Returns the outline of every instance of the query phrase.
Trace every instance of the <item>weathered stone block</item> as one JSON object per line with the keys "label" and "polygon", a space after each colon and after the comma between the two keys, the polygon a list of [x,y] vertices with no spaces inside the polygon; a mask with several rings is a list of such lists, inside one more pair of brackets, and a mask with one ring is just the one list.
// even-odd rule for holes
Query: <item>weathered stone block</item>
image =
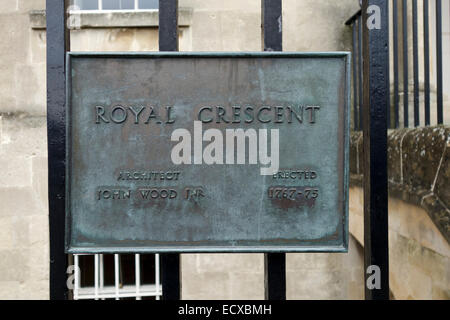
{"label": "weathered stone block", "polygon": [[403,182],[408,185],[414,190],[431,190],[433,185],[446,143],[442,136],[446,132],[444,128],[439,129],[435,127],[424,127],[408,131],[403,139],[402,151]]}
{"label": "weathered stone block", "polygon": [[305,269],[299,278],[298,271],[286,271],[286,291],[287,299],[346,299],[347,288],[346,285],[347,283],[348,273],[342,270],[336,271],[323,270]]}
{"label": "weathered stone block", "polygon": [[[0,13],[5,14],[10,13],[17,12],[18,8],[18,1],[20,0],[0,0]],[[27,1],[30,2],[29,0]]]}
{"label": "weathered stone block", "polygon": [[159,37],[158,33],[158,29],[154,28],[156,29],[136,29],[135,34],[135,43],[136,49],[134,50],[141,51],[158,51],[159,49],[159,45],[158,41]]}
{"label": "weathered stone block", "polygon": [[439,170],[434,187],[434,192],[444,204],[448,208],[450,208],[450,128],[447,127],[446,134],[441,137],[447,141],[447,145],[439,166]]}
{"label": "weathered stone block", "polygon": [[49,257],[48,244],[43,245],[42,243],[38,245],[34,244],[30,247],[29,256],[29,269],[33,280],[43,280],[41,281],[49,280],[49,263],[48,265]]}
{"label": "weathered stone block", "polygon": [[5,112],[9,112],[16,109],[17,98],[14,94],[15,90],[14,71],[13,65],[8,64],[4,64],[0,62],[0,95],[2,102],[0,105],[0,111],[1,113]]}
{"label": "weathered stone block", "polygon": [[450,290],[447,286],[447,288],[442,288],[437,286],[433,286],[432,291],[432,295],[431,299],[436,300],[450,300]]}
{"label": "weathered stone block", "polygon": [[263,272],[264,260],[264,254],[199,254],[197,257],[197,267],[199,272],[206,272],[210,271],[219,272],[228,272],[231,270],[238,270],[242,272],[252,273]]}
{"label": "weathered stone block", "polygon": [[41,212],[42,209],[37,200],[34,190],[30,187],[0,187],[0,201],[1,205],[0,212],[0,217],[17,216],[27,216],[35,214]]}
{"label": "weathered stone block", "polygon": [[31,34],[30,39],[31,37],[31,59],[32,63],[38,63],[43,64],[45,65],[41,65],[41,67],[45,73],[46,53],[46,34],[45,30],[34,30]]}
{"label": "weathered stone block", "polygon": [[28,113],[34,115],[45,115],[46,111],[46,74],[45,63],[40,64],[26,65],[18,64],[16,65],[15,74],[16,87],[17,107],[17,111]]}
{"label": "weathered stone block", "polygon": [[28,216],[13,216],[9,218],[11,218],[12,226],[11,224],[12,229],[8,231],[10,231],[12,235],[14,247],[17,250],[29,249],[32,244],[30,240],[30,231],[29,224],[30,220]]}
{"label": "weathered stone block", "polygon": [[0,158],[0,186],[5,187],[14,187],[31,186],[31,158],[12,156],[8,156],[8,154],[3,154]]}
{"label": "weathered stone block", "polygon": [[28,279],[29,274],[28,263],[27,251],[18,250],[12,249],[14,250],[0,250],[0,270],[3,272],[0,272],[0,283],[3,281],[20,281],[22,282]]}
{"label": "weathered stone block", "polygon": [[401,152],[402,150],[401,145],[403,138],[408,131],[407,129],[401,129],[397,130],[394,130],[389,133],[388,138],[388,174],[390,182],[397,183],[402,183],[402,177]]}
{"label": "weathered stone block", "polygon": [[47,156],[47,152],[46,117],[29,117],[24,114],[14,114],[10,116],[3,115],[1,120],[2,126],[2,132],[0,148],[1,157],[7,155],[12,158],[14,156],[19,157]]}
{"label": "weathered stone block", "polygon": [[344,256],[338,254],[332,255],[325,253],[291,253],[286,255],[286,270],[291,271],[299,271],[308,269],[315,270],[323,269],[332,270],[337,270],[341,267],[343,263],[342,258]]}
{"label": "weathered stone block", "polygon": [[[157,28],[159,24],[159,11],[122,11],[118,10],[111,12],[73,12],[68,22],[71,29],[96,28],[132,28],[136,27],[141,28]],[[35,9],[40,7],[35,5],[29,13],[31,28],[37,30],[46,28],[46,14],[45,10]],[[192,8],[187,8],[179,7],[178,16],[178,25],[181,27],[186,27],[192,25]]]}
{"label": "weathered stone block", "polygon": [[261,47],[260,34],[261,34],[260,19],[260,13],[251,13],[240,11],[235,14],[231,12],[211,11],[202,10],[194,11],[194,21],[192,25],[192,34],[194,35],[191,48],[195,51],[202,51],[206,50],[215,51],[260,51]]}
{"label": "weathered stone block", "polygon": [[47,157],[32,157],[32,186],[35,191],[37,196],[41,203],[42,208],[47,212],[48,206],[48,164]]}
{"label": "weathered stone block", "polygon": [[[18,63],[25,63],[28,61],[29,53],[29,39],[30,33],[28,17],[27,15],[17,14],[7,14],[3,15],[0,15],[0,28],[2,31],[2,39],[0,42],[0,50],[2,57],[0,61],[0,65],[10,65]],[[10,74],[11,80],[14,81],[13,74]],[[10,93],[14,95],[14,92]]]}
{"label": "weathered stone block", "polygon": [[0,281],[0,299],[3,300],[16,300],[25,299],[21,294],[21,283],[18,281],[10,281],[4,280],[6,281]]}
{"label": "weathered stone block", "polygon": [[441,255],[450,255],[450,248],[447,241],[441,232],[425,210],[415,204],[410,204],[400,199],[389,197],[389,230],[409,239],[413,239],[418,242],[420,246],[428,248]]}
{"label": "weathered stone block", "polygon": [[[4,217],[0,218],[0,225],[2,229],[0,233],[0,250],[10,250],[14,248],[13,234],[14,230],[13,224],[12,217]],[[1,300],[1,295],[0,298]]]}
{"label": "weathered stone block", "polygon": [[30,234],[29,239],[30,245],[33,246],[40,247],[39,251],[41,255],[45,255],[48,250],[49,230],[49,224],[47,212],[40,212],[40,214],[33,215],[27,218],[28,229]]}
{"label": "weathered stone block", "polygon": [[[245,300],[262,300],[265,298],[264,273],[232,272],[230,274],[230,286],[231,292],[230,299]],[[240,269],[234,269],[237,271]]]}
{"label": "weathered stone block", "polygon": [[351,48],[351,28],[346,27],[342,22],[348,19],[352,12],[356,12],[359,8],[358,1],[342,1],[304,0],[300,1],[296,0],[283,0],[283,34],[303,35],[302,37],[298,36],[286,37],[283,42],[284,50],[289,51],[314,51],[347,50]]}
{"label": "weathered stone block", "polygon": [[[408,244],[408,260],[409,264],[418,268],[427,275],[431,277],[438,275],[445,276],[446,271],[448,266],[449,257],[443,256],[425,247],[421,246],[419,242],[418,242],[413,239],[409,239]],[[448,284],[450,287],[450,282]]]}
{"label": "weathered stone block", "polygon": [[48,300],[49,298],[49,285],[48,280],[30,280],[25,284],[21,284],[19,294],[20,299],[39,300]]}
{"label": "weathered stone block", "polygon": [[18,2],[18,10],[23,13],[27,13],[32,10],[45,10],[46,5],[46,1],[44,0],[17,0]]}
{"label": "weathered stone block", "polygon": [[426,210],[430,217],[446,239],[450,244],[450,214],[449,210],[444,207],[439,199],[433,195],[429,195],[431,196],[424,197],[422,201],[422,207]]}
{"label": "weathered stone block", "polygon": [[229,275],[228,273],[218,272],[205,272],[199,273],[194,270],[190,270],[190,272],[184,272],[182,280],[182,299],[189,300],[221,300],[232,299],[231,292],[231,285]]}

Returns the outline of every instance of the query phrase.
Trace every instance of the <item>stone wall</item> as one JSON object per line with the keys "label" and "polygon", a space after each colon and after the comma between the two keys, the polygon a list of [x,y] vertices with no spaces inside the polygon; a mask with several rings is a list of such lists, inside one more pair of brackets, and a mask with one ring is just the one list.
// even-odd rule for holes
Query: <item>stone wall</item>
{"label": "stone wall", "polygon": [[[0,0],[0,26],[3,31],[0,43],[0,161],[4,169],[0,173],[0,225],[3,231],[0,235],[0,298],[39,298],[48,299],[48,214],[47,191],[46,122],[46,90],[45,69],[46,47],[45,20],[45,0]],[[186,51],[257,51],[261,49],[260,0],[247,1],[244,8],[241,0],[179,0],[181,16],[180,49]],[[306,1],[302,10],[296,0],[284,0],[283,4],[284,18],[284,44],[286,50],[350,50],[350,31],[342,25],[347,15],[356,10],[358,5],[356,0],[341,0],[339,7],[326,0]],[[135,27],[126,27],[123,23],[124,16],[118,15],[81,20],[81,29],[73,29],[71,33],[71,49],[75,51],[134,51],[157,50],[158,37],[156,17],[134,15],[125,19]],[[220,265],[222,261],[228,261],[228,273],[219,277],[233,279],[229,284],[222,284],[234,288],[224,292],[228,298],[238,294],[242,297],[262,297],[261,292],[255,295],[252,290],[261,286],[262,265],[258,266],[247,261],[261,261],[262,254],[243,258],[226,254],[221,259],[216,256],[204,255],[185,257],[183,264],[189,266],[189,258],[198,261],[190,272],[188,266],[184,274],[202,274],[204,270],[202,262],[212,260],[206,264]],[[201,289],[198,282],[195,287],[184,286],[187,298],[195,291]],[[202,283],[216,283],[209,276],[214,272],[201,275]],[[308,22],[317,24],[327,21],[326,29],[308,27]],[[254,273],[249,274],[243,265],[250,266]],[[99,25],[95,21],[104,23]]]}
{"label": "stone wall", "polygon": [[[350,235],[349,242],[349,252],[345,254],[339,253],[306,253],[298,254],[290,253],[286,255],[286,291],[287,299],[363,299],[364,295],[363,262],[363,251],[361,245]],[[182,299],[264,299],[264,254],[183,254],[182,259]]]}
{"label": "stone wall", "polygon": [[[437,126],[408,129],[391,130],[388,134],[388,165],[389,195],[423,208],[427,213],[445,238],[450,242],[450,135],[450,126]],[[362,185],[363,175],[363,137],[362,132],[353,132],[351,136],[350,165],[351,181],[353,185]]]}
{"label": "stone wall", "polygon": [[[445,126],[392,130],[388,135],[389,216],[390,282],[391,291],[396,299],[450,299],[450,212],[449,208],[450,202],[449,192],[450,188],[450,164],[449,159],[450,147],[450,127]],[[363,209],[363,191],[361,187],[363,178],[363,141],[362,132],[353,132],[351,137],[350,168],[351,176],[350,203],[350,231],[360,244],[364,244]]]}
{"label": "stone wall", "polygon": [[[450,245],[436,226],[424,209],[394,197],[389,197],[389,271],[391,295],[395,299],[450,299]],[[350,190],[350,207],[349,228],[350,232],[360,244],[364,244],[363,201],[363,189],[354,185]]]}
{"label": "stone wall", "polygon": [[28,13],[31,9],[45,9],[45,0],[0,0],[0,27],[2,31],[0,42],[0,167],[0,229],[0,299],[38,299],[48,298],[48,219],[47,186],[46,107],[45,62],[45,32],[31,30]]}
{"label": "stone wall", "polygon": [[[45,0],[0,0],[0,26],[3,31],[0,41],[0,162],[3,169],[0,173],[0,269],[0,299],[48,299],[48,227],[46,129],[46,95],[45,66],[46,50],[45,17],[39,10],[45,10]],[[287,254],[287,298],[342,299],[363,298],[363,265],[361,241],[362,204],[360,191],[353,187],[350,194],[350,225],[353,225],[348,254]],[[180,37],[180,49],[186,51],[261,51],[260,0],[243,1],[239,0],[179,0],[183,13]],[[417,206],[407,206],[402,200],[396,200],[393,210],[410,223],[399,218],[394,227],[398,229],[396,246],[390,250],[404,260],[394,260],[393,268],[400,268],[408,262],[414,272],[407,277],[390,277],[395,297],[448,297],[448,263],[438,257],[448,257],[445,241],[422,210],[412,217],[407,214]],[[263,282],[263,254],[241,255],[230,254],[216,255],[199,255],[183,255],[183,298],[262,299],[264,295]],[[288,51],[351,50],[351,30],[342,23],[358,9],[358,0],[283,0],[283,48]],[[158,37],[156,17],[133,16],[126,19],[134,24],[132,28],[124,26],[120,14],[112,17],[103,17],[102,25],[93,25],[92,20],[86,20],[80,29],[72,29],[72,50],[82,51],[133,50],[157,50]],[[432,282],[441,281],[441,286],[430,286],[426,274],[446,275],[447,279],[434,277]],[[402,230],[408,226],[421,226],[413,233]],[[424,281],[430,290],[419,291]],[[417,275],[425,275],[418,281],[410,281]],[[413,256],[408,253],[413,250],[421,254]]]}

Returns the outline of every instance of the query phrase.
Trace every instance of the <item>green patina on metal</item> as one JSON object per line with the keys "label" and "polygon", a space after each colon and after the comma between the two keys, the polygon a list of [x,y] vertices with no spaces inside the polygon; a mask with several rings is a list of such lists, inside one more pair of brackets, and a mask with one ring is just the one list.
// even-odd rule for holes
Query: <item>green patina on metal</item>
{"label": "green patina on metal", "polygon": [[67,133],[67,198],[66,248],[69,253],[125,252],[346,252],[348,240],[349,74],[350,54],[345,52],[317,53],[69,53],[67,67],[68,86]]}

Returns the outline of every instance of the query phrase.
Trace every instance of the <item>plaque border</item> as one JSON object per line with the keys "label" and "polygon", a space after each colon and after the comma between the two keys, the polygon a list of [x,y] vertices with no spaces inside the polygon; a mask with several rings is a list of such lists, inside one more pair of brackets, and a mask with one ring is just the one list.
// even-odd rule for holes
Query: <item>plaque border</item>
{"label": "plaque border", "polygon": [[[124,253],[283,253],[315,253],[328,253],[348,253],[349,221],[349,148],[350,140],[351,62],[351,53],[344,51],[322,52],[157,52],[72,52],[66,52],[66,101],[65,105],[66,119],[66,138],[65,199],[65,253],[73,254]],[[71,97],[71,81],[72,77],[71,68],[71,59],[82,58],[150,58],[154,59],[163,58],[317,58],[342,58],[345,62],[345,74],[344,103],[342,113],[342,119],[343,125],[338,127],[343,133],[343,141],[338,160],[343,168],[341,178],[343,183],[342,198],[342,244],[333,246],[329,245],[285,245],[275,246],[267,245],[215,246],[187,245],[160,247],[139,246],[133,247],[86,247],[72,246],[70,237],[71,231],[70,193],[71,161]],[[319,242],[334,237],[332,236],[315,240]]]}

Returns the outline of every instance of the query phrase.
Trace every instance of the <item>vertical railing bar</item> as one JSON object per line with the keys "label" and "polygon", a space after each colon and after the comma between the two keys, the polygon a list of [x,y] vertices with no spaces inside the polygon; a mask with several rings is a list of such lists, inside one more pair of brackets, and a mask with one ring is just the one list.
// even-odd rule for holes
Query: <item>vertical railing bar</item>
{"label": "vertical railing bar", "polygon": [[180,254],[172,253],[168,253],[166,254],[161,254],[161,268],[162,280],[161,278],[162,286],[162,300],[180,300],[181,294],[181,277]]}
{"label": "vertical railing bar", "polygon": [[425,118],[425,126],[430,126],[430,53],[429,30],[429,0],[424,0],[423,5],[423,14],[424,50],[424,96]]}
{"label": "vertical railing bar", "polygon": [[78,300],[79,294],[80,282],[80,278],[79,269],[80,271],[79,262],[79,257],[76,253],[74,256],[74,268],[75,266],[74,273],[74,287],[73,294],[74,300]]}
{"label": "vertical railing bar", "polygon": [[408,23],[408,0],[403,0],[402,13],[402,17],[403,49],[403,88],[404,122],[404,126],[405,128],[409,127],[409,112],[408,108],[409,100],[408,102],[409,97],[409,93],[408,70],[409,66],[408,65]]}
{"label": "vertical railing bar", "polygon": [[178,0],[159,0],[159,51],[178,51]]}
{"label": "vertical railing bar", "polygon": [[417,0],[413,0],[413,59],[414,81],[414,126],[417,127],[420,125],[419,108],[419,70],[418,47],[418,5]]}
{"label": "vertical railing bar", "polygon": [[363,104],[363,96],[364,92],[363,85],[363,47],[362,36],[363,32],[362,23],[362,18],[360,15],[358,18],[358,55],[359,55],[358,59],[359,69],[358,67],[359,87],[359,94],[358,92],[359,100],[359,124],[358,126],[359,130],[363,130],[363,115],[364,111]]}
{"label": "vertical railing bar", "polygon": [[137,10],[139,9],[139,0],[134,0],[134,9]]}
{"label": "vertical railing bar", "polygon": [[99,10],[103,10],[103,0],[98,0],[98,8]]}
{"label": "vertical railing bar", "polygon": [[156,294],[156,300],[160,300],[161,291],[160,290],[160,263],[159,254],[155,254],[155,284],[157,296]]}
{"label": "vertical railing bar", "polygon": [[68,289],[66,285],[68,258],[64,251],[65,235],[65,176],[66,154],[65,145],[66,129],[65,125],[66,113],[66,53],[70,48],[70,35],[67,25],[67,9],[70,1],[52,0],[46,0],[46,34],[47,44],[46,49],[47,113],[48,168],[48,193],[49,215],[49,232],[50,238],[49,265],[50,299],[55,300],[63,300],[68,298]]}
{"label": "vertical railing bar", "polygon": [[[178,0],[159,0],[159,51],[178,51],[179,47],[178,40]],[[181,296],[181,258],[179,253],[167,253],[161,255],[162,291],[162,296],[163,300],[180,300]]]}
{"label": "vertical railing bar", "polygon": [[[381,29],[374,29],[364,28],[364,85],[365,89],[364,96],[365,105],[363,134],[364,178],[364,251],[365,298],[370,300],[389,299],[389,257],[388,234],[388,187],[387,164],[387,114],[390,93],[389,66],[389,5],[387,0],[363,0],[362,12],[363,16],[363,21],[367,21],[369,15],[368,10],[369,6],[376,6],[380,8],[380,19]],[[377,274],[377,282],[379,286],[372,288],[368,285],[373,274]]]}
{"label": "vertical railing bar", "polygon": [[140,265],[140,254],[135,254],[135,284],[136,300],[141,300],[140,293],[141,278]]}
{"label": "vertical railing bar", "polygon": [[398,43],[398,4],[397,0],[394,0],[393,3],[393,61],[394,83],[394,128],[399,128],[399,75],[398,73],[399,67],[398,54],[399,56]]}
{"label": "vertical railing bar", "polygon": [[[104,258],[103,254],[99,254],[99,291],[101,295],[103,293],[104,283]],[[104,300],[103,298],[102,300]]]}
{"label": "vertical railing bar", "polygon": [[115,295],[115,299],[118,300],[119,300],[119,254],[114,254],[114,273]]}
{"label": "vertical railing bar", "polygon": [[358,99],[357,82],[358,81],[357,74],[357,58],[356,60],[357,54],[357,28],[356,21],[353,21],[352,28],[352,38],[353,46],[352,51],[353,60],[352,58],[353,70],[353,105],[354,111],[353,109],[354,116],[353,114],[354,122],[354,131],[359,130],[358,123],[359,123],[358,118],[358,111],[357,107],[358,103]]}
{"label": "vertical railing bar", "polygon": [[[282,36],[282,0],[261,0],[262,49],[265,51],[283,51]],[[264,255],[265,275],[265,298],[268,300],[286,300],[286,253],[268,253]]]}
{"label": "vertical railing bar", "polygon": [[[390,129],[391,127],[391,119],[392,107],[390,91],[391,88],[389,86],[389,102],[387,106],[387,128]],[[391,24],[391,17],[392,16],[388,15],[388,23]],[[389,59],[391,59],[390,54],[390,49],[389,52]],[[390,69],[389,71],[389,77],[390,75]],[[389,37],[389,41],[391,41],[390,39]],[[390,35],[389,36],[390,38]]]}
{"label": "vertical railing bar", "polygon": [[98,300],[99,290],[99,256],[100,255],[96,254],[94,256],[94,294],[95,300]]}
{"label": "vertical railing bar", "polygon": [[262,43],[262,47],[263,51],[282,51],[282,0],[261,0],[261,9]]}
{"label": "vertical railing bar", "polygon": [[437,124],[443,124],[443,73],[442,50],[442,4],[441,0],[436,0],[436,65],[437,71],[436,69],[437,75]]}

